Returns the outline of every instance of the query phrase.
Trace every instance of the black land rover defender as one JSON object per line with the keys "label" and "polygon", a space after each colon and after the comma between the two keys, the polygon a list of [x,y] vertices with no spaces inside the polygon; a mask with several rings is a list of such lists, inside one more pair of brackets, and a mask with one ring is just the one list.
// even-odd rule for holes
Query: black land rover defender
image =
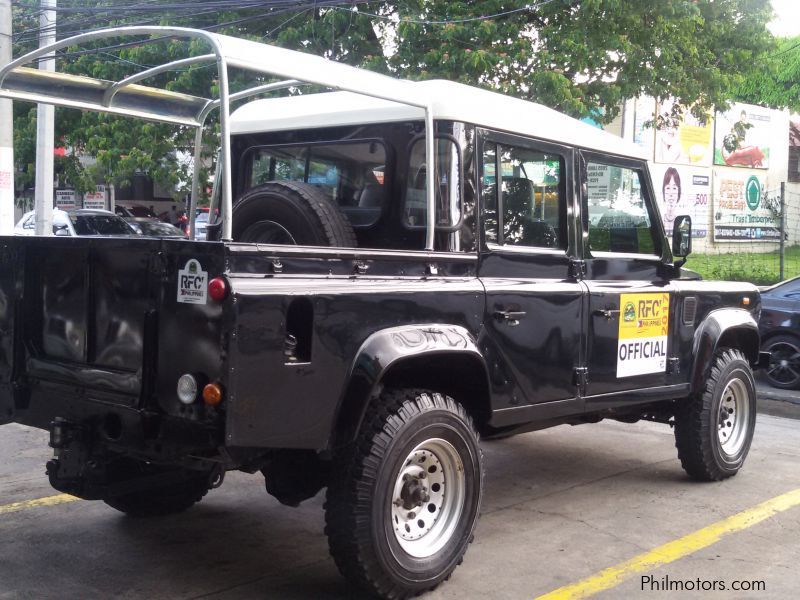
{"label": "black land rover defender", "polygon": [[[231,470],[264,474],[267,491],[291,507],[327,488],[326,527],[332,555],[345,577],[382,597],[401,598],[431,589],[448,577],[467,551],[479,516],[484,478],[480,440],[559,425],[646,419],[674,426],[679,459],[692,479],[720,480],[738,473],[749,450],[756,417],[752,368],[759,365],[759,292],[751,285],[707,282],[681,267],[691,247],[691,219],[676,218],[671,249],[664,234],[645,158],[620,140],[536,105],[447,82],[409,83],[430,109],[341,92],[251,102],[229,117],[230,214],[226,213],[224,185],[211,212],[208,240],[0,237],[0,419],[50,430],[54,457],[46,466],[53,488],[87,499],[97,499],[135,518],[181,512],[197,502]],[[231,219],[232,241],[225,239],[225,219]]]}

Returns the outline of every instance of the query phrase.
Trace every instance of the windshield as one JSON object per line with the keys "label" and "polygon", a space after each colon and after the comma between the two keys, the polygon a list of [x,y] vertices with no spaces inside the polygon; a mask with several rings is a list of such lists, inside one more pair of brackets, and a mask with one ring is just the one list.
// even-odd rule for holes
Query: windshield
{"label": "windshield", "polygon": [[124,220],[114,215],[98,215],[71,215],[70,218],[77,235],[89,236],[94,235],[130,235],[135,233]]}
{"label": "windshield", "polygon": [[195,221],[197,223],[207,223],[209,219],[209,213],[207,212],[203,212],[196,216]]}

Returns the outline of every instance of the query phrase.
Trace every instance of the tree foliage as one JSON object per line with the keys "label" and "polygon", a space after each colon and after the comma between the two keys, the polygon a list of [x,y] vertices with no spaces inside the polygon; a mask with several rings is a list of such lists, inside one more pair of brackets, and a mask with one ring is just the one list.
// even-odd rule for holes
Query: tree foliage
{"label": "tree foliage", "polygon": [[779,109],[788,108],[794,111],[800,111],[800,36],[792,38],[785,38],[780,40],[775,51],[766,57],[761,63],[757,69],[753,69],[739,86],[733,91],[733,97],[737,100],[763,105]]}
{"label": "tree foliage", "polygon": [[[774,45],[765,25],[772,15],[768,0],[541,0],[536,3],[495,0],[402,0],[394,2],[297,2],[295,9],[219,11],[176,11],[174,0],[157,17],[158,24],[213,28],[221,33],[265,41],[400,77],[412,79],[444,78],[481,86],[548,105],[573,116],[609,122],[618,114],[620,100],[639,95],[676,98],[675,114],[689,106],[701,115],[714,105],[726,106],[732,89],[741,88]],[[161,183],[176,186],[188,182],[186,167],[177,160],[174,150],[190,148],[192,132],[178,128],[71,110],[57,111],[57,136],[70,148],[98,159],[90,168],[65,159],[62,169],[75,186],[87,187],[98,177],[107,181],[127,179],[142,170]],[[118,79],[164,60],[208,52],[201,44],[170,41],[154,45],[108,49],[106,40],[87,47],[95,52],[73,55],[59,61],[59,69],[106,79]],[[215,68],[196,66],[150,81],[181,92],[205,95],[217,84]],[[15,143],[18,166],[31,177],[35,111],[17,103]],[[16,27],[32,17],[35,0],[22,0],[15,4]],[[116,17],[93,26],[127,24],[131,18]],[[31,39],[18,43],[14,54],[30,48]],[[118,0],[91,2],[94,8],[114,5]],[[80,0],[71,0],[71,6],[81,6]]]}

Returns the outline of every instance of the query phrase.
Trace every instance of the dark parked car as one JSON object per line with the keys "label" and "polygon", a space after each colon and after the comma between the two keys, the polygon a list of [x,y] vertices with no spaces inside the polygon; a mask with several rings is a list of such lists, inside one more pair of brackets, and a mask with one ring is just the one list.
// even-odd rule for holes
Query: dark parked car
{"label": "dark parked car", "polygon": [[774,387],[784,389],[800,389],[800,277],[796,277],[762,290],[762,311],[759,323],[762,340],[762,349],[771,353],[770,366],[765,372],[768,382]]}
{"label": "dark parked car", "polygon": [[143,221],[138,223],[141,234],[145,236],[156,237],[185,238],[186,236],[182,230],[170,224],[159,221]]}

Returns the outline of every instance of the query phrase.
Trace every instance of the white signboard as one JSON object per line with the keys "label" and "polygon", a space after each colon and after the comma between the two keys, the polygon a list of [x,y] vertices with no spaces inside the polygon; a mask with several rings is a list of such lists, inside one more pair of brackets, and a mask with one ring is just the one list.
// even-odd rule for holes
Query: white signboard
{"label": "white signboard", "polygon": [[692,219],[692,238],[705,238],[708,234],[711,196],[711,169],[678,165],[651,164],[651,172],[653,184],[667,235],[671,236],[674,219],[680,215],[689,215]]}
{"label": "white signboard", "polygon": [[766,173],[762,171],[721,168],[714,168],[714,205],[713,236],[715,241],[780,242],[780,219],[764,202],[764,194],[767,182]]}
{"label": "white signboard", "polygon": [[99,209],[101,210],[106,209],[106,191],[104,185],[97,185],[95,192],[88,192],[84,194],[83,204],[83,208],[88,209]]}
{"label": "white signboard", "polygon": [[178,271],[177,302],[182,303],[206,305],[207,301],[208,273],[202,270],[200,263],[195,259],[189,259],[183,269]]}
{"label": "white signboard", "polygon": [[55,195],[55,206],[57,209],[64,210],[74,209],[76,206],[76,194],[74,190],[56,190]]}
{"label": "white signboard", "polygon": [[598,198],[606,199],[609,195],[610,173],[610,166],[596,163],[588,163],[587,168],[588,198]]}

